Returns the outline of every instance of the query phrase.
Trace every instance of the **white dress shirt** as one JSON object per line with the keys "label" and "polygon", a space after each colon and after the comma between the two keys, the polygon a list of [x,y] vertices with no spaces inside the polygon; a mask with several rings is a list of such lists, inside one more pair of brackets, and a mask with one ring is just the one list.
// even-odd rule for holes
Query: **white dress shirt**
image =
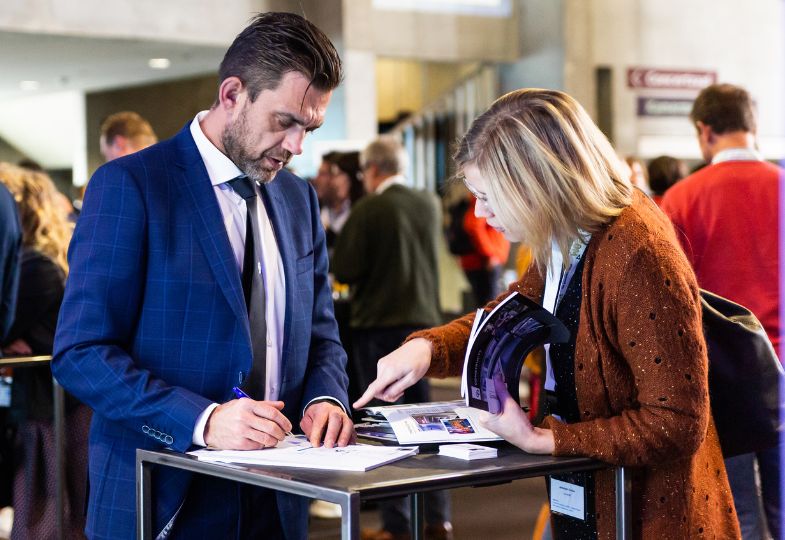
{"label": "white dress shirt", "polygon": [[[257,213],[262,244],[263,261],[263,274],[265,286],[266,302],[267,354],[265,400],[277,400],[279,395],[285,309],[285,283],[283,265],[273,229],[260,195],[258,186],[254,183],[258,198]],[[242,273],[246,228],[246,201],[233,191],[226,183],[242,173],[230,159],[211,143],[203,133],[199,122],[208,112],[202,111],[196,115],[190,126],[190,131],[207,170],[208,175],[213,186],[237,265],[238,275]],[[212,404],[199,416],[194,430],[193,443],[204,447],[204,429],[210,414],[217,404]]]}
{"label": "white dress shirt", "polygon": [[406,178],[402,175],[394,175],[389,177],[380,183],[376,188],[373,193],[377,195],[381,194],[390,187],[397,184],[406,186],[407,184]]}
{"label": "white dress shirt", "polygon": [[762,155],[755,149],[743,147],[739,147],[737,148],[728,148],[717,153],[712,159],[711,164],[715,164],[730,161],[763,161]]}

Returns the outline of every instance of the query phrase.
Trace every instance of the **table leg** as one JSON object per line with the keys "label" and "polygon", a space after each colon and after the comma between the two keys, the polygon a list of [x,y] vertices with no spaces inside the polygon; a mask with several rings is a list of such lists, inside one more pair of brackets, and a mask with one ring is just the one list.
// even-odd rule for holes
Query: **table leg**
{"label": "table leg", "polygon": [[626,540],[631,538],[631,519],[630,496],[631,488],[630,481],[623,467],[618,467],[615,471],[616,512],[616,540]]}
{"label": "table leg", "polygon": [[55,466],[56,512],[57,536],[60,540],[64,539],[65,529],[65,479],[66,471],[65,448],[65,413],[64,390],[57,381],[53,377],[53,420],[55,452]]}
{"label": "table leg", "polygon": [[422,540],[424,532],[424,494],[420,492],[416,492],[409,495],[410,511],[410,523],[413,540]]}
{"label": "table leg", "polygon": [[137,538],[140,540],[152,540],[152,521],[151,517],[152,499],[152,491],[151,487],[152,481],[152,464],[143,461],[137,456],[136,478],[137,484],[136,502],[137,512]]}
{"label": "table leg", "polygon": [[359,519],[360,513],[360,499],[358,494],[352,493],[339,503],[341,508],[341,540],[358,540],[360,537],[360,531]]}

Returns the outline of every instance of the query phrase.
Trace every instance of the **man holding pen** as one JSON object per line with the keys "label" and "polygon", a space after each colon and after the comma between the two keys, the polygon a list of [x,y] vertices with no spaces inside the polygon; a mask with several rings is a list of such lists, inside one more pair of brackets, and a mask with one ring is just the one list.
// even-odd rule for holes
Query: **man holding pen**
{"label": "man holding pen", "polygon": [[[136,448],[187,450],[195,445],[227,449],[256,449],[275,446],[296,423],[315,446],[347,445],[354,436],[347,400],[346,356],[339,342],[328,281],[326,248],[315,193],[309,185],[282,169],[294,154],[300,154],[305,135],[321,126],[331,94],[342,78],[342,66],[334,47],[320,30],[298,15],[270,12],[256,16],[229,48],[220,67],[218,95],[210,110],[199,113],[174,138],[102,166],[91,179],[69,253],[70,273],[58,324],[52,372],[67,389],[95,410],[90,438],[90,488],[87,531],[88,538],[134,538],[136,533],[134,488]],[[158,538],[307,538],[307,499],[168,469],[154,472],[154,531]]]}

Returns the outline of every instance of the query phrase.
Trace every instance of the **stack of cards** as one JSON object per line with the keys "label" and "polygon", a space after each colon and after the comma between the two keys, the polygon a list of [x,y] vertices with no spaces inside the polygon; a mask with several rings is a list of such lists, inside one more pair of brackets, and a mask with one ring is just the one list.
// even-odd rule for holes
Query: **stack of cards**
{"label": "stack of cards", "polygon": [[463,443],[457,444],[445,444],[439,446],[439,454],[465,460],[473,460],[478,459],[493,458],[497,457],[497,448],[489,447],[473,444]]}

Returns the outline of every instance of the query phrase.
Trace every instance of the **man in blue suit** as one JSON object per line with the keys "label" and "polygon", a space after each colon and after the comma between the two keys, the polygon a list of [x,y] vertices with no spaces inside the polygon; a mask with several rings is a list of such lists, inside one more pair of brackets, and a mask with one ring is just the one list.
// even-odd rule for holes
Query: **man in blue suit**
{"label": "man in blue suit", "polygon": [[[304,135],[320,126],[332,92],[342,77],[340,58],[327,37],[311,23],[294,14],[270,13],[258,15],[231,45],[220,67],[218,97],[210,110],[201,112],[176,137],[102,166],[90,181],[69,253],[70,273],[58,324],[52,371],[63,386],[95,410],[90,437],[90,486],[87,533],[90,538],[132,538],[135,534],[135,452],[137,448],[186,450],[195,445],[229,449],[256,449],[275,445],[296,422],[314,445],[347,445],[354,436],[346,395],[345,354],[339,341],[328,281],[325,242],[314,189],[282,168],[294,154],[301,154]],[[307,499],[162,468],[154,473],[154,528],[159,538],[305,538],[307,534]],[[234,399],[234,386],[250,394],[250,399]]]}

